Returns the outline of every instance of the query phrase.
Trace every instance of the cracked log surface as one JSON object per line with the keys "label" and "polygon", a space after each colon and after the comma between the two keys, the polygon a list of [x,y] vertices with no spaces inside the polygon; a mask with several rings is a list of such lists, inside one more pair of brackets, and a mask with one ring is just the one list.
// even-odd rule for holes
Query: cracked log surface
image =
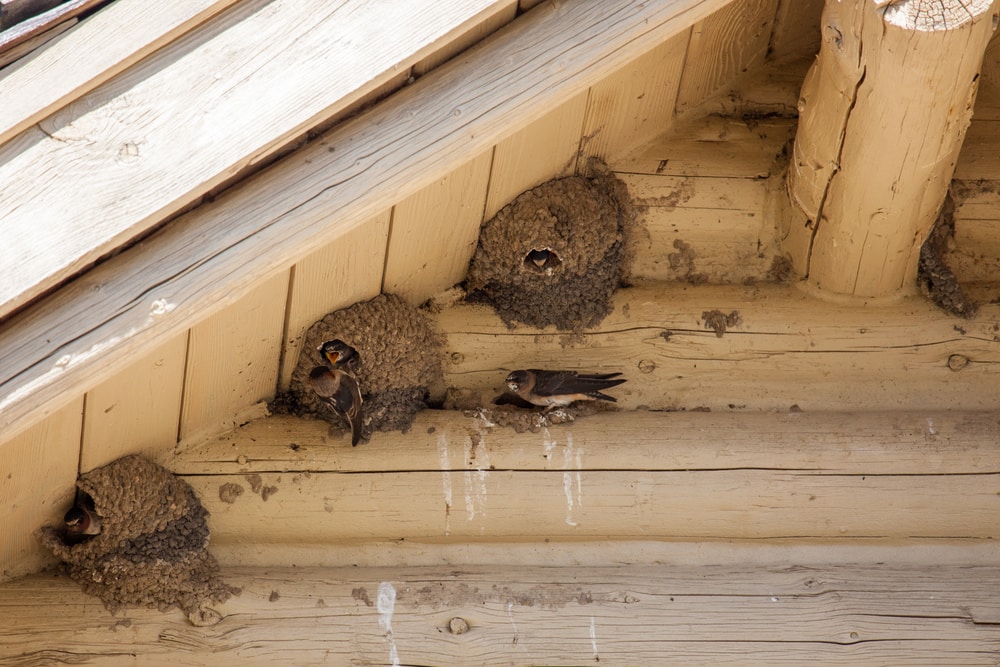
{"label": "cracked log surface", "polygon": [[42,573],[0,588],[0,665],[60,663],[113,665],[285,664],[525,665],[538,664],[716,664],[721,660],[746,665],[804,664],[811,660],[825,664],[992,665],[1000,645],[1000,603],[995,593],[1000,566],[950,562],[932,569],[919,565],[854,560],[816,565],[724,563],[703,565],[674,561],[648,566],[580,567],[268,568],[229,568],[223,574],[244,592],[217,608],[222,620],[212,627],[192,627],[180,614],[131,609],[113,617],[64,576]]}
{"label": "cracked log surface", "polygon": [[829,1],[822,18],[823,41],[820,52],[803,84],[799,103],[800,121],[789,171],[788,188],[792,206],[783,238],[797,271],[823,292],[864,297],[890,296],[913,289],[921,245],[932,227],[950,181],[972,115],[982,57],[996,21],[996,8],[991,1],[889,3],[877,0]]}
{"label": "cracked log surface", "polygon": [[[421,412],[409,433],[375,433],[370,444],[351,448],[347,438],[321,421],[278,416],[257,420],[227,435],[160,456],[159,462],[185,477],[211,512],[212,548],[223,564],[288,564],[289,546],[425,541],[445,545],[560,540],[740,540],[813,539],[836,540],[979,539],[996,537],[1000,502],[996,489],[999,417],[992,413],[927,411],[880,413],[734,413],[621,411],[597,414],[523,433],[492,425],[479,414],[432,410]],[[309,564],[332,564],[328,553]]]}
{"label": "cracked log surface", "polygon": [[[693,286],[670,284],[620,290],[614,297],[614,311],[596,328],[577,335],[526,328],[508,329],[489,309],[462,304],[445,307],[436,317],[439,330],[445,334],[445,384],[482,393],[489,400],[501,392],[507,371],[517,368],[559,368],[624,373],[629,382],[616,389],[617,407],[632,409],[788,410],[794,404],[805,410],[992,409],[995,405],[995,388],[1000,359],[1000,306],[988,304],[971,320],[961,320],[945,314],[923,297],[906,298],[895,303],[865,306],[819,302],[793,286],[766,284],[754,286]],[[716,310],[728,314],[738,311],[740,323],[719,336],[704,322],[703,313]],[[962,358],[970,362],[955,370]]]}

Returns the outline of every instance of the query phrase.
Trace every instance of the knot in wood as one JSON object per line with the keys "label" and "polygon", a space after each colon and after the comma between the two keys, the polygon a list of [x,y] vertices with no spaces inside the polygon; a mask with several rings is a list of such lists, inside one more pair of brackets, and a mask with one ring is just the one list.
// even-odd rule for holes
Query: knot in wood
{"label": "knot in wood", "polygon": [[449,631],[453,634],[457,635],[466,633],[470,630],[470,626],[466,620],[460,617],[453,617],[449,622]]}
{"label": "knot in wood", "polygon": [[947,364],[950,369],[954,371],[958,371],[966,367],[969,363],[969,359],[963,355],[959,354],[953,354],[949,356]]}

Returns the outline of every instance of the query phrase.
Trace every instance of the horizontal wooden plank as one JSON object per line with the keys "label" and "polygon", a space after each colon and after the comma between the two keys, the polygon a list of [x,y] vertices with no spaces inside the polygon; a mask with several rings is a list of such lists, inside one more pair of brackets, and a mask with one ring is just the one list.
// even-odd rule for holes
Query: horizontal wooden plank
{"label": "horizontal wooden plank", "polygon": [[239,298],[260,281],[286,269],[311,250],[325,245],[523,126],[543,115],[556,101],[571,98],[723,4],[724,0],[681,0],[669,3],[606,3],[598,1],[542,6],[525,15],[462,58],[452,60],[370,111],[340,127],[215,201],[177,220],[155,237],[114,257],[9,322],[0,331],[0,424],[11,435],[48,413],[54,398],[83,391],[125,367],[129,359],[149,351],[163,338],[175,335]]}
{"label": "horizontal wooden plank", "polygon": [[[0,145],[7,142],[60,107],[88,92],[134,64],[154,51],[233,4],[237,0],[182,0],[164,4],[155,12],[142,11],[149,6],[142,0],[117,0],[90,17],[68,35],[10,70],[0,73],[0,96],[5,102],[0,108]],[[115,40],[101,39],[108,34],[116,34]]]}
{"label": "horizontal wooden plank", "polygon": [[[343,436],[330,437],[325,422],[286,417],[260,419],[232,433],[177,452],[164,452],[160,462],[188,478],[210,510],[215,543],[224,548],[318,542],[374,542],[400,539],[450,542],[479,539],[515,541],[554,539],[795,539],[996,537],[1000,498],[997,494],[996,435],[1000,420],[994,413],[747,414],[619,412],[596,415],[526,433],[489,425],[483,418],[444,411],[424,411],[408,433],[376,433],[368,445],[351,448]],[[224,486],[244,489],[238,497],[221,493]]]}
{"label": "horizontal wooden plank", "polygon": [[516,665],[624,664],[637,665],[738,663],[743,665],[830,664],[991,665],[1000,646],[1000,604],[994,592],[1000,581],[998,565],[910,566],[884,562],[837,562],[811,567],[781,560],[761,566],[738,564],[715,566],[676,561],[651,567],[507,567],[225,569],[222,575],[244,592],[216,608],[222,619],[212,627],[193,627],[178,613],[131,609],[113,618],[63,575],[43,573],[0,587],[0,631],[6,637],[0,652],[2,665],[71,660],[75,664],[270,664],[292,660],[298,664]]}
{"label": "horizontal wooden plank", "polygon": [[[996,324],[1000,319],[1000,305],[985,304],[975,319],[959,320],[942,312],[920,295],[870,306],[819,302],[793,286],[762,284],[751,286],[698,286],[668,284],[619,290],[613,299],[614,311],[597,327],[575,336],[526,328],[510,329],[488,308],[458,303],[436,315],[437,326],[446,336],[445,385],[473,390],[491,397],[500,394],[507,371],[517,368],[567,368],[624,372],[629,381],[614,391],[622,408],[787,410],[794,404],[807,411],[832,410],[993,409],[992,389],[1000,385]],[[706,325],[706,313],[716,310],[726,315],[738,310],[740,322],[720,335]]]}
{"label": "horizontal wooden plank", "polygon": [[454,471],[475,470],[487,459],[494,470],[613,470],[660,471],[717,470],[764,470],[849,476],[993,474],[1000,471],[996,433],[1000,426],[1000,416],[993,412],[951,412],[939,411],[867,413],[797,412],[787,413],[610,411],[520,434],[511,428],[490,426],[484,418],[446,410],[424,410],[408,432],[374,433],[371,446],[351,447],[346,435],[332,432],[325,421],[279,415],[258,419],[236,430],[177,450],[162,450],[158,456],[159,462],[177,473],[191,476],[232,475],[261,473]]}
{"label": "horizontal wooden plank", "polygon": [[[0,216],[4,219],[6,241],[0,249],[0,267],[21,266],[19,270],[6,270],[0,283],[0,315],[6,314],[174,214],[245,167],[261,161],[290,140],[317,125],[422,58],[506,4],[501,0],[475,0],[454,5],[426,0],[399,5],[381,0],[346,0],[332,7],[326,2],[252,2],[243,3],[157,51],[119,77],[87,94],[0,149],[0,180],[4,185]],[[39,229],[53,230],[40,244]]]}
{"label": "horizontal wooden plank", "polygon": [[678,123],[675,128],[631,154],[610,164],[615,171],[630,173],[675,176],[765,178],[773,173],[776,159],[786,144],[794,135],[796,124],[794,119],[773,118],[744,120],[737,118],[710,115]]}

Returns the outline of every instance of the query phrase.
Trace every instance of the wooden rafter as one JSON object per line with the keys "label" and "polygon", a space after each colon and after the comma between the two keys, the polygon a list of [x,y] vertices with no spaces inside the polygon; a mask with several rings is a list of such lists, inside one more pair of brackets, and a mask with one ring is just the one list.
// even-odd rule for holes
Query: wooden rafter
{"label": "wooden rafter", "polygon": [[465,57],[449,62],[366,114],[344,125],[208,206],[204,206],[178,220],[157,236],[105,263],[14,319],[0,331],[0,345],[5,351],[0,370],[0,410],[5,431],[11,435],[54,410],[61,401],[108,377],[157,340],[178,333],[238,298],[259,281],[287,267],[321,243],[328,242],[510,134],[516,126],[539,118],[551,104],[580,92],[725,3],[721,0],[678,0],[667,4],[578,2],[536,9]]}

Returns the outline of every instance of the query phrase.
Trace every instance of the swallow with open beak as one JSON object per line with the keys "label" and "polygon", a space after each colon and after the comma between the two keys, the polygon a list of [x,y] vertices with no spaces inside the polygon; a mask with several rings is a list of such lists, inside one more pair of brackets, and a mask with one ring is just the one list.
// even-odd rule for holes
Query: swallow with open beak
{"label": "swallow with open beak", "polygon": [[356,446],[362,437],[362,419],[361,410],[363,401],[358,383],[354,376],[337,368],[331,369],[324,366],[315,366],[309,374],[309,384],[311,388],[333,412],[346,421],[350,426],[352,433],[352,446]]}
{"label": "swallow with open beak", "polygon": [[553,371],[534,369],[512,371],[506,378],[506,385],[510,390],[521,398],[537,406],[545,406],[544,414],[557,407],[566,406],[575,401],[596,399],[616,402],[615,398],[601,391],[624,383],[627,379],[618,377],[621,373],[596,374],[571,371]]}
{"label": "swallow with open beak", "polygon": [[360,362],[360,357],[356,349],[340,339],[333,339],[323,343],[317,348],[321,355],[331,368],[336,369],[345,370],[353,375],[356,371],[357,366]]}
{"label": "swallow with open beak", "polygon": [[74,542],[93,537],[101,533],[102,521],[100,515],[96,512],[93,501],[89,495],[78,491],[74,505],[65,513],[64,522],[68,541]]}

